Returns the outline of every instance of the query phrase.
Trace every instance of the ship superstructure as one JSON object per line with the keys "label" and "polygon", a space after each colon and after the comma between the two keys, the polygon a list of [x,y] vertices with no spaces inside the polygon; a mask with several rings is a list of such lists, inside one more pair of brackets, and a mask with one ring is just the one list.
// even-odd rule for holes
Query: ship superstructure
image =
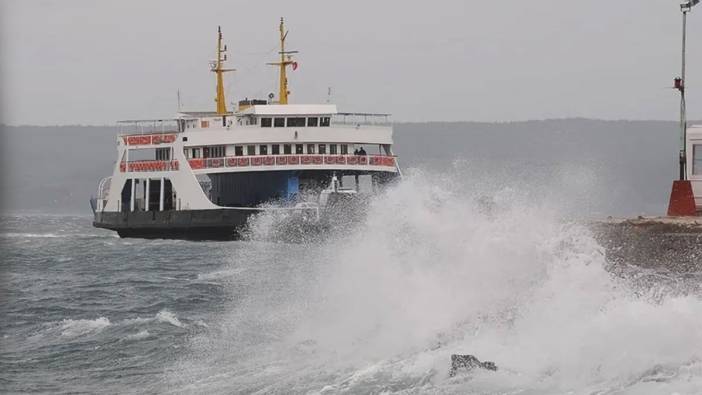
{"label": "ship superstructure", "polygon": [[690,181],[693,193],[697,214],[702,213],[702,124],[688,127],[687,129],[686,138],[686,146],[687,152],[693,155],[686,155],[687,165],[686,163],[687,180]]}
{"label": "ship superstructure", "polygon": [[314,210],[317,217],[324,209],[330,192],[335,193],[341,188],[345,194],[373,194],[400,175],[397,159],[393,152],[393,131],[389,114],[340,113],[334,104],[290,104],[286,68],[298,66],[291,56],[297,52],[284,49],[287,35],[281,18],[280,27],[280,61],[273,64],[280,68],[278,98],[270,97],[266,100],[250,99],[239,101],[237,111],[228,112],[223,85],[223,73],[231,70],[224,67],[227,57],[220,30],[218,34],[217,57],[211,68],[217,80],[216,112],[180,112],[173,119],[122,121],[123,131],[117,138],[117,159],[112,176],[100,181],[96,198],[92,200],[95,226],[114,230],[124,237],[231,238],[245,225],[249,216],[264,210]]}

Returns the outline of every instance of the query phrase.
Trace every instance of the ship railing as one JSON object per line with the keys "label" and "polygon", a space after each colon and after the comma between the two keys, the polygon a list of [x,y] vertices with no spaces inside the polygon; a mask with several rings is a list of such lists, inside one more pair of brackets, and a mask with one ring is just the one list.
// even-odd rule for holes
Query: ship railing
{"label": "ship railing", "polygon": [[108,177],[101,179],[101,180],[98,185],[97,194],[97,199],[104,200],[105,198],[106,200],[109,193],[111,185],[111,178],[113,177]]}
{"label": "ship railing", "polygon": [[338,113],[333,115],[331,121],[332,125],[355,126],[355,127],[368,126],[390,126],[392,122],[389,114],[358,113]]}
{"label": "ship railing", "polygon": [[182,131],[182,128],[178,120],[174,119],[154,119],[152,120],[124,120],[118,122],[120,136],[157,134],[172,133],[178,133]]}
{"label": "ship railing", "polygon": [[305,165],[335,165],[368,166],[396,167],[396,157],[392,155],[355,155],[307,154],[287,154],[283,155],[263,155],[241,156],[210,158],[195,158],[187,160],[192,170],[205,169],[244,167],[292,166]]}
{"label": "ship railing", "polygon": [[90,202],[93,213],[104,210],[104,208],[107,203],[108,195],[110,190],[111,184],[111,177],[107,177],[100,180],[97,190],[97,196],[91,198]]}
{"label": "ship railing", "polygon": [[179,170],[179,162],[176,160],[139,160],[126,162],[124,161],[120,162],[120,172],[143,172],[166,171],[175,171]]}

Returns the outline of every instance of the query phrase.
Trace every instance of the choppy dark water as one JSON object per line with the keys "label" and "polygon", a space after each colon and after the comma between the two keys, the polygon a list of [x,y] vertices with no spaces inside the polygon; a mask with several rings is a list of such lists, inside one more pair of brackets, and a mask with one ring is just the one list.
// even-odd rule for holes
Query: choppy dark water
{"label": "choppy dark water", "polygon": [[[405,183],[376,203],[362,227],[339,237],[297,244],[260,241],[208,242],[120,239],[110,232],[92,228],[88,217],[36,215],[2,217],[0,307],[0,392],[91,393],[506,393],[632,393],[702,393],[702,301],[699,292],[702,275],[628,267],[612,275],[601,248],[587,231],[507,192],[495,196],[496,205],[506,205],[499,215],[486,215],[455,190],[438,188],[420,177]],[[475,372],[448,378],[448,360],[451,353],[468,353],[497,362],[499,372]],[[261,218],[252,233],[262,234],[275,223]]]}

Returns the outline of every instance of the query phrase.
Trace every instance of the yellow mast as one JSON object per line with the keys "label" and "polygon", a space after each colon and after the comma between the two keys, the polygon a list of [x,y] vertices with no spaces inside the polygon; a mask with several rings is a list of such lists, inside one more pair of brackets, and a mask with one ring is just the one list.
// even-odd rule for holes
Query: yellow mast
{"label": "yellow mast", "polygon": [[284,18],[281,17],[279,26],[280,38],[280,62],[268,63],[270,65],[279,66],[280,71],[279,74],[279,104],[288,104],[288,96],[290,92],[288,89],[288,83],[286,73],[286,66],[295,64],[291,55],[296,53],[299,51],[285,51],[285,40],[288,33],[284,27]]}
{"label": "yellow mast", "polygon": [[221,27],[218,26],[217,58],[211,65],[211,71],[216,72],[217,88],[217,95],[215,99],[217,106],[217,114],[222,115],[228,114],[224,92],[223,75],[224,72],[234,71],[234,69],[227,69],[223,68],[223,63],[228,59],[225,53],[227,49],[226,45],[222,46],[222,36]]}

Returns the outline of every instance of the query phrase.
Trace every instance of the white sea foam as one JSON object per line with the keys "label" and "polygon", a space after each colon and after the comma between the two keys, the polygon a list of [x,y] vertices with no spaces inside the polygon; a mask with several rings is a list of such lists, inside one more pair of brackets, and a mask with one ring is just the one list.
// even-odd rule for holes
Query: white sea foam
{"label": "white sea foam", "polygon": [[126,337],[126,340],[140,340],[146,338],[150,336],[150,334],[148,330],[142,330],[136,333],[132,334],[131,334]]}
{"label": "white sea foam", "polygon": [[[291,267],[313,267],[303,281],[291,274],[278,279],[279,263],[261,275],[270,277],[268,285],[231,309],[221,320],[221,330],[211,332],[208,338],[198,338],[173,381],[197,392],[230,388],[301,392],[316,391],[387,392],[402,391],[474,393],[596,393],[617,391],[627,393],[690,393],[690,388],[702,388],[702,373],[698,367],[702,354],[702,305],[699,295],[660,296],[656,302],[636,297],[629,284],[607,273],[604,253],[586,228],[562,220],[558,200],[534,203],[514,189],[472,192],[449,180],[416,173],[373,203],[364,225],[355,232],[309,246],[289,256]],[[475,372],[467,376],[448,378],[449,356],[454,353],[472,354],[497,363],[498,372]],[[261,260],[249,264],[260,265],[274,252],[262,248],[250,256],[262,255]],[[238,374],[218,375],[229,368]],[[488,205],[479,197],[490,194]]]}
{"label": "white sea foam", "polygon": [[6,233],[0,233],[0,237],[11,238],[58,238],[69,237],[72,235],[65,235],[53,233],[23,233],[10,232]]}
{"label": "white sea foam", "polygon": [[175,314],[167,310],[162,310],[157,314],[155,318],[160,322],[168,323],[177,327],[181,327],[182,328],[186,326],[179,320]]}
{"label": "white sea foam", "polygon": [[110,320],[104,317],[100,317],[92,320],[84,319],[77,319],[79,320],[67,319],[61,321],[60,325],[61,335],[68,337],[76,337],[99,332],[111,325]]}

